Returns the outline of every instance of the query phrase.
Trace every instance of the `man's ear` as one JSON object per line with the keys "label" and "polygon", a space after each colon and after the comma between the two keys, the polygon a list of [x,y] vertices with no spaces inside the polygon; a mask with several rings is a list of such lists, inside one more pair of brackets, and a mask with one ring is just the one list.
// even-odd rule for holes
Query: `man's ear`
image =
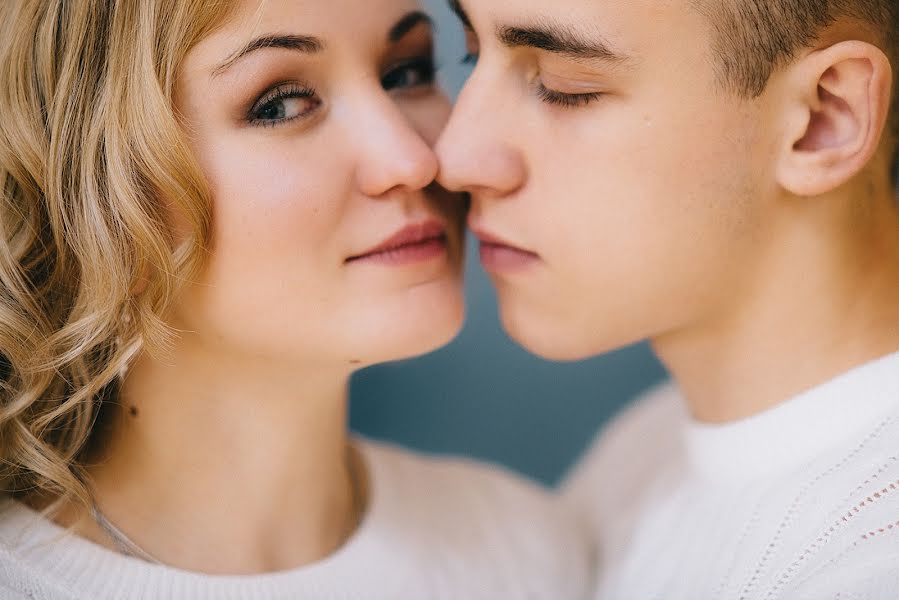
{"label": "man's ear", "polygon": [[814,196],[823,194],[841,186],[861,171],[877,152],[889,113],[892,81],[890,61],[881,50],[872,44],[858,41],[845,41],[808,54],[792,66],[788,75],[788,106],[783,150],[777,168],[777,180],[783,188],[799,196]]}

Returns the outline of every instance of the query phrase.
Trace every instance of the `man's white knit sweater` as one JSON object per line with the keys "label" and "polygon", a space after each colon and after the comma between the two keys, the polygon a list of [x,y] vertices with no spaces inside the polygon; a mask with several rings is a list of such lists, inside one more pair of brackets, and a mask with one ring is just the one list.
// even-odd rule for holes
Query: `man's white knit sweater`
{"label": "man's white knit sweater", "polygon": [[564,495],[590,523],[601,546],[599,598],[622,600],[750,600],[899,599],[899,353],[854,370],[750,419],[713,427],[692,421],[676,388],[668,385],[648,395],[613,422],[566,485]]}

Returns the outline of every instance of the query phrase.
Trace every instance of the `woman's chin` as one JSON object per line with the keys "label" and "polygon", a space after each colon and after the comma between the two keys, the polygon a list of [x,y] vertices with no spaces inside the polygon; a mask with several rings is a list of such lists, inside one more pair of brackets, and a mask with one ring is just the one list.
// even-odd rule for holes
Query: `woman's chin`
{"label": "woman's chin", "polygon": [[361,331],[355,345],[361,342],[364,334],[366,346],[372,351],[363,353],[370,358],[361,362],[363,366],[409,359],[428,354],[445,346],[455,339],[461,331],[465,317],[465,306],[464,299],[460,291],[452,295],[443,294],[426,302],[419,301],[404,307],[396,307],[378,324],[370,323],[363,335]]}
{"label": "woman's chin", "polygon": [[458,307],[449,314],[445,315],[440,326],[435,325],[434,321],[429,322],[426,328],[409,345],[408,355],[401,358],[411,358],[439,350],[452,342],[460,333],[464,324],[465,314],[464,303],[460,303]]}
{"label": "woman's chin", "polygon": [[452,342],[460,333],[465,320],[464,303],[460,302],[458,307],[448,309],[440,315],[434,315],[430,318],[417,324],[409,323],[402,341],[398,339],[393,356],[385,356],[385,361],[405,360],[431,353],[440,349]]}

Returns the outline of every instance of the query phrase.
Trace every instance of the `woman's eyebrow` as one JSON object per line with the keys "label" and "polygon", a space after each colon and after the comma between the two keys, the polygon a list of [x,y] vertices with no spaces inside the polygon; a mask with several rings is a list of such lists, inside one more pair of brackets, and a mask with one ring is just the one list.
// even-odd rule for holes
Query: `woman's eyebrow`
{"label": "woman's eyebrow", "polygon": [[284,35],[272,34],[257,37],[213,70],[213,76],[218,76],[229,68],[240,59],[257,50],[268,48],[279,48],[292,50],[306,54],[312,54],[320,52],[325,48],[324,42],[318,38],[312,36],[296,35]]}
{"label": "woman's eyebrow", "polygon": [[472,30],[473,28],[470,19],[464,9],[460,1],[461,0],[449,0],[449,7],[456,15],[462,23],[465,28]]}
{"label": "woman's eyebrow", "polygon": [[414,11],[407,14],[398,21],[390,30],[388,34],[388,42],[395,43],[399,41],[415,27],[422,23],[427,24],[430,28],[434,28],[433,20],[426,13],[419,11]]}

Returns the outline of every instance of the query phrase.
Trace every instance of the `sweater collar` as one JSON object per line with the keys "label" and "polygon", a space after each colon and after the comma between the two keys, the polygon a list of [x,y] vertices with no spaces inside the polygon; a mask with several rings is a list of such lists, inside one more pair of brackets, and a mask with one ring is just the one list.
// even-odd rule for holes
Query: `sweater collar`
{"label": "sweater collar", "polygon": [[745,481],[749,478],[775,475],[796,468],[833,449],[863,442],[863,438],[893,418],[899,418],[899,353],[895,353],[849,371],[834,379],[798,395],[762,413],[731,423],[710,425],[688,419],[684,429],[684,439],[688,466],[699,475],[713,479]]}
{"label": "sweater collar", "polygon": [[[238,576],[207,575],[149,563],[115,553],[69,532],[18,501],[5,499],[0,507],[0,551],[5,544],[16,548],[16,556],[42,579],[72,591],[77,597],[97,599],[156,597],[178,600],[222,599],[247,600],[289,597],[297,595],[330,595],[346,588],[348,580],[363,589],[376,584],[384,586],[385,573],[362,568],[383,554],[382,540],[393,516],[384,481],[391,470],[384,464],[386,451],[371,443],[359,442],[369,476],[370,490],[369,505],[360,527],[346,543],[332,555],[314,564],[276,573]],[[395,577],[386,576],[386,581],[403,581],[397,572]]]}

